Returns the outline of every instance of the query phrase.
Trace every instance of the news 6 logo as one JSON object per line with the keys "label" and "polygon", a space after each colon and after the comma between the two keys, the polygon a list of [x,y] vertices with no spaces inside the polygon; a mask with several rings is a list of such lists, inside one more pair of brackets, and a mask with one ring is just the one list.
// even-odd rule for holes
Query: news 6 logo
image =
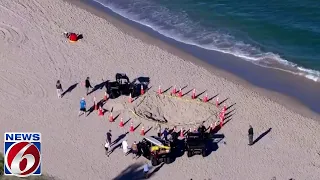
{"label": "news 6 logo", "polygon": [[41,133],[15,132],[6,132],[4,135],[4,145],[5,159],[4,174],[14,176],[21,177],[25,177],[33,175],[41,175]]}

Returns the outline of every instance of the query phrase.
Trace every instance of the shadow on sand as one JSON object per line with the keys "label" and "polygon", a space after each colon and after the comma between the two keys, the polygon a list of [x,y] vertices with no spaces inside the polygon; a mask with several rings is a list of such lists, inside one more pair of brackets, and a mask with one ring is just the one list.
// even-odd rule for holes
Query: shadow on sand
{"label": "shadow on sand", "polygon": [[164,163],[161,164],[151,169],[148,174],[148,178],[145,177],[143,170],[143,163],[135,163],[129,166],[125,169],[116,177],[111,180],[139,180],[148,179],[150,178],[163,167]]}
{"label": "shadow on sand", "polygon": [[254,144],[256,143],[269,133],[272,129],[273,128],[269,128],[268,130],[263,133],[257,138],[253,141],[253,145]]}

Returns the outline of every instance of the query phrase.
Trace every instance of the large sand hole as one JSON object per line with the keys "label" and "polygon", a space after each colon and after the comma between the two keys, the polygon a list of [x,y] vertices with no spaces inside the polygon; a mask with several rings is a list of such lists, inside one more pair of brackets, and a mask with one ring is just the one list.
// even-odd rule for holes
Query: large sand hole
{"label": "large sand hole", "polygon": [[212,122],[217,120],[217,108],[213,104],[209,103],[204,103],[199,100],[193,100],[190,98],[180,98],[168,95],[159,95],[155,93],[149,93],[141,97],[140,97],[136,107],[134,109],[135,113],[144,119],[161,123],[166,123],[170,125],[186,125],[199,124],[203,122],[203,121],[208,122]]}

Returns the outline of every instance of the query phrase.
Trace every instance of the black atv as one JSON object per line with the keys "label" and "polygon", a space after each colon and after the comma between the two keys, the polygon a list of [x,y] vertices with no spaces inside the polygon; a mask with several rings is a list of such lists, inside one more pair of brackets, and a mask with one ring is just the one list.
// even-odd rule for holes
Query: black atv
{"label": "black atv", "polygon": [[132,97],[135,97],[137,89],[136,85],[133,83],[131,83],[127,75],[123,73],[117,73],[115,77],[116,79],[117,80],[112,82],[108,81],[107,84],[107,94],[108,94],[110,99],[114,99],[122,95],[128,96],[131,94]]}
{"label": "black atv", "polygon": [[187,152],[187,156],[190,157],[195,154],[202,154],[202,155],[204,158],[207,154],[207,148],[206,144],[208,136],[206,133],[200,133],[188,132],[185,139],[185,148]]}

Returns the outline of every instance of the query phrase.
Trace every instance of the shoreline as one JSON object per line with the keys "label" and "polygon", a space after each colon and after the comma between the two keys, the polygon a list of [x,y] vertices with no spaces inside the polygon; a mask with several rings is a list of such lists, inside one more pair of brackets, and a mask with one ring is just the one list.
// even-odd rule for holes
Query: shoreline
{"label": "shoreline", "polygon": [[[43,172],[57,178],[66,180],[83,179],[128,179],[142,175],[142,164],[150,164],[150,159],[144,157],[134,158],[119,149],[124,139],[130,144],[143,141],[143,137],[156,135],[158,121],[165,121],[161,127],[171,129],[176,125],[176,132],[196,129],[199,123],[203,123],[206,128],[222,125],[217,131],[206,131],[213,136],[208,142],[206,158],[196,155],[189,157],[185,151],[174,151],[171,163],[150,167],[150,179],[160,180],[167,176],[171,179],[217,179],[234,180],[235,178],[252,180],[277,178],[278,179],[303,179],[318,180],[320,173],[320,142],[317,138],[320,134],[320,126],[317,115],[313,119],[302,116],[295,111],[301,110],[311,117],[311,112],[291,99],[256,87],[223,69],[213,67],[208,63],[196,58],[163,39],[150,36],[133,26],[111,18],[101,18],[104,14],[89,6],[85,6],[88,10],[62,0],[41,0],[23,1],[1,0],[0,5],[0,39],[1,63],[0,83],[2,84],[0,100],[4,102],[0,111],[2,115],[0,133],[11,132],[41,132],[41,163]],[[131,82],[144,83],[148,89],[132,101],[125,95],[104,101],[105,90],[104,85],[105,80],[114,81],[116,73],[125,73]],[[83,39],[76,43],[71,43],[63,36],[63,32],[83,33]],[[275,98],[292,105],[292,110],[262,95],[265,91]],[[109,152],[104,148],[106,133],[112,131],[112,146]],[[183,90],[183,97],[179,98],[170,96],[173,85]],[[87,115],[79,113],[79,103],[83,96],[86,100],[87,108]],[[248,129],[251,125],[254,129],[254,146],[248,146]],[[238,59],[216,53],[212,58],[229,62]],[[62,99],[57,93],[55,84],[59,79],[64,90]],[[88,95],[83,83],[86,77],[90,77],[90,83],[93,87]],[[218,123],[219,114],[224,106],[226,111],[223,124]],[[192,91],[195,87],[198,100],[192,100]],[[235,61],[231,67],[241,67],[242,61]],[[161,95],[156,93],[159,84],[165,94]],[[199,100],[208,95],[209,103],[203,103]],[[94,108],[98,103],[103,110],[102,114]],[[220,105],[216,108],[215,101],[218,96]],[[92,12],[96,11],[97,15],[89,12],[90,8]],[[5,150],[2,143],[1,152]],[[113,25],[118,22],[117,27]]]}
{"label": "shoreline", "polygon": [[[141,25],[134,25],[135,21],[130,24],[124,21],[131,21],[116,14],[108,14],[111,12],[106,12],[104,7],[95,7],[92,3],[87,0],[75,1],[77,0],[63,0],[70,3],[95,15],[104,19],[109,22],[124,33],[129,35],[151,45],[154,45],[174,55],[192,63],[205,69],[216,76],[224,78],[232,82],[245,88],[249,89],[258,94],[264,96],[273,101],[285,107],[289,110],[297,113],[301,115],[315,120],[320,123],[317,119],[320,119],[320,109],[313,110],[304,103],[298,100],[299,98],[290,96],[283,93],[253,84],[252,81],[246,79],[238,76],[234,72],[226,70],[222,67],[218,67],[214,64],[209,63],[204,60],[194,56],[193,54],[186,52],[182,49],[165,41],[161,38],[154,37],[148,33],[136,27]],[[312,85],[316,89],[320,88],[319,83],[315,83],[300,76],[296,76],[293,78],[298,78],[298,83],[292,83],[292,75],[290,74],[258,66],[240,59],[231,55],[218,52],[213,52],[218,57],[222,56],[230,58],[233,64],[240,68],[247,66],[247,68],[255,68],[256,73],[260,73],[262,69],[264,73],[272,73],[268,80],[273,80],[273,78],[278,78],[282,81],[287,81],[288,84],[293,86],[293,89],[302,84],[300,82],[307,84],[302,87],[308,87],[311,89]],[[315,94],[317,90],[314,90],[314,96],[313,100],[318,99],[320,100],[320,96]],[[237,63],[233,60],[239,61]],[[317,106],[315,103],[313,106]]]}

